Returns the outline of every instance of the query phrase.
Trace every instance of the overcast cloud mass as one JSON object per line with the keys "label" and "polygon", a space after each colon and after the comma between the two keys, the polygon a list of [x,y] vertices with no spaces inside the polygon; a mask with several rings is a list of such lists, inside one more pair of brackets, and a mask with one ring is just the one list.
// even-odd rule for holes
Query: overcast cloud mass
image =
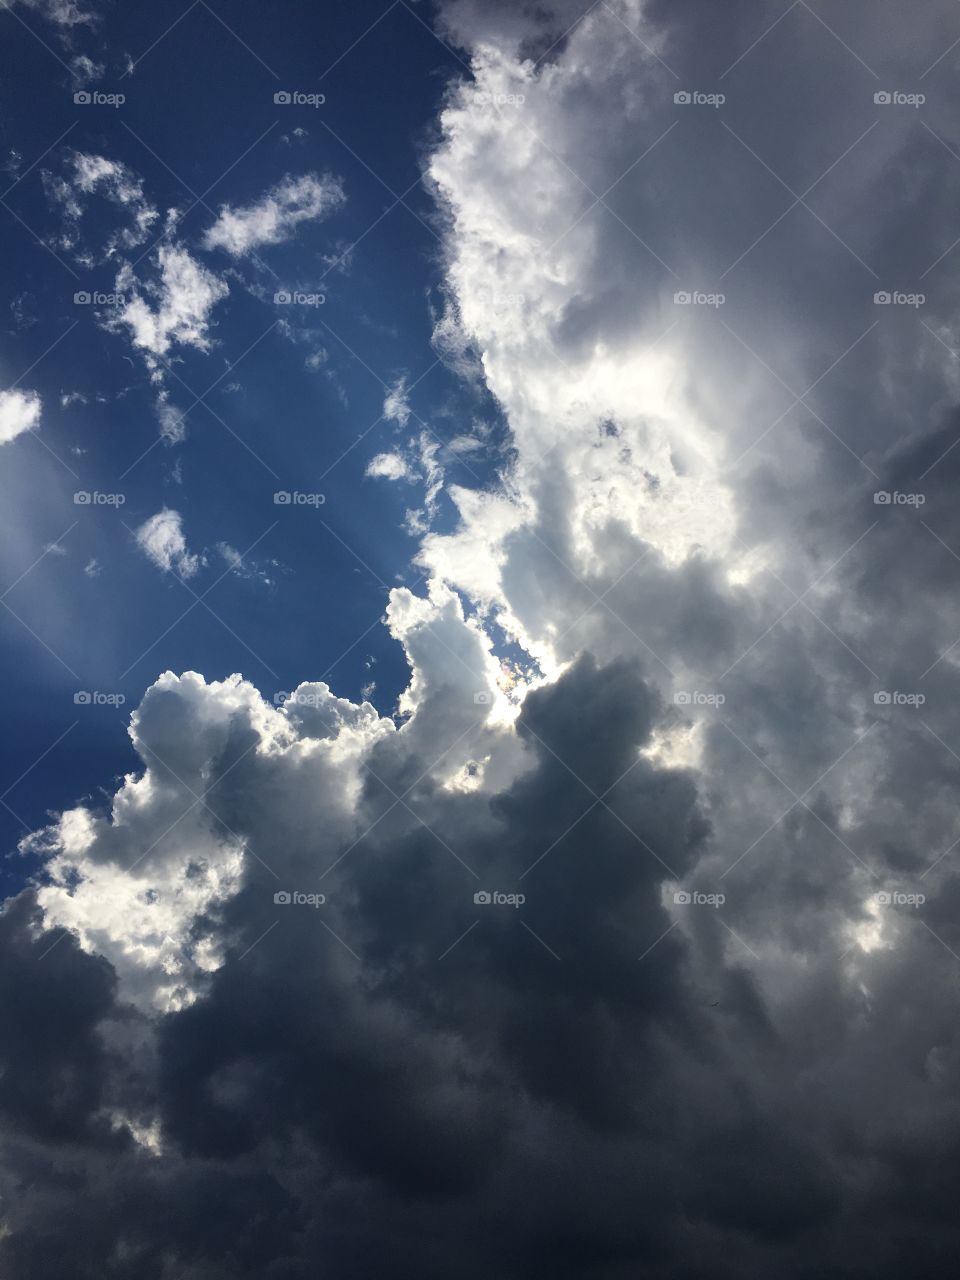
{"label": "overcast cloud mass", "polygon": [[960,435],[960,11],[952,0],[598,0],[464,0],[356,5],[165,4],[131,17],[103,0],[3,0],[5,318],[0,335],[1,644],[11,707],[0,797],[7,819],[0,941],[0,1272],[5,1280],[371,1280],[375,1277],[562,1280],[944,1277],[956,1269],[960,1164]]}

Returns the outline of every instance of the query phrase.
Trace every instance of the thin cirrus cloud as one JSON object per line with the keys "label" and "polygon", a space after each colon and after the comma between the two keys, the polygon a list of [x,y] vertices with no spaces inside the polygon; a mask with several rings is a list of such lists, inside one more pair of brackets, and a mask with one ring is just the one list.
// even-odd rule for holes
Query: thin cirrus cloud
{"label": "thin cirrus cloud", "polygon": [[[142,180],[124,163],[99,154],[84,152],[73,152],[58,171],[42,170],[42,179],[48,199],[62,214],[62,226],[55,239],[58,248],[73,253],[78,261],[90,265],[99,259],[110,260],[144,243],[157,223],[159,212],[145,196]],[[92,224],[91,203],[97,197],[123,214],[126,225],[112,229],[94,250],[84,243],[82,230]],[[90,63],[81,68],[84,78],[96,77],[98,70]]]}
{"label": "thin cirrus cloud", "polygon": [[84,8],[75,0],[0,0],[0,8],[12,8],[21,4],[25,9],[34,11],[53,24],[67,30],[77,27],[95,25],[98,19],[96,14]]}

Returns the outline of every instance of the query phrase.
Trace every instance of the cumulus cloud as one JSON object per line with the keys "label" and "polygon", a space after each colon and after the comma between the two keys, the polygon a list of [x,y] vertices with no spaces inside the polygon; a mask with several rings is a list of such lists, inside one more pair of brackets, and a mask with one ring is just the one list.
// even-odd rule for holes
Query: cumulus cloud
{"label": "cumulus cloud", "polygon": [[287,175],[255,204],[242,207],[221,206],[217,220],[204,236],[204,247],[209,250],[220,248],[236,258],[246,256],[261,246],[281,243],[291,238],[302,223],[323,218],[344,203],[345,197],[341,184],[336,178],[309,173],[298,177]]}
{"label": "cumulus cloud", "polygon": [[42,406],[39,394],[34,391],[23,391],[13,389],[0,391],[0,445],[11,441],[23,432],[35,428],[39,424]]}
{"label": "cumulus cloud", "polygon": [[165,508],[145,521],[135,532],[136,540],[141,549],[157,567],[167,572],[172,571],[185,578],[194,577],[201,563],[201,557],[189,552],[182,528],[182,516],[177,511]]}

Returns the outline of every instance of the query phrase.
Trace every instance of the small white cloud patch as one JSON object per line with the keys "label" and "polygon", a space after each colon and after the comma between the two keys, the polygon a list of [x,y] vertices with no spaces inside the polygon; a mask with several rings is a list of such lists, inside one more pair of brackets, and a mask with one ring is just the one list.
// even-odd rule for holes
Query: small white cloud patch
{"label": "small white cloud patch", "polygon": [[135,533],[138,545],[157,567],[165,571],[174,571],[183,577],[192,577],[201,565],[200,557],[189,552],[182,529],[182,517],[177,511],[165,508],[146,521]]}
{"label": "small white cloud patch", "polygon": [[37,392],[12,390],[0,391],[0,444],[9,442],[22,433],[38,425],[41,411],[41,398]]}
{"label": "small white cloud patch", "polygon": [[126,300],[117,317],[105,322],[111,330],[128,327],[133,344],[142,354],[152,370],[174,344],[193,347],[204,352],[210,349],[209,327],[212,308],[229,293],[227,284],[195,260],[185,247],[174,244],[163,244],[158,251],[161,280],[140,286],[129,263],[124,265],[117,277],[117,290]]}
{"label": "small white cloud patch", "polygon": [[287,175],[256,204],[238,208],[222,205],[217,220],[204,237],[204,247],[209,250],[219,248],[238,258],[248,254],[261,245],[277,244],[290,239],[300,223],[321,218],[343,203],[346,197],[338,180],[326,175],[306,174],[297,178]]}
{"label": "small white cloud patch", "polygon": [[404,458],[398,453],[385,452],[374,456],[368,464],[365,474],[371,477],[393,480],[408,479],[412,478],[407,464]]}

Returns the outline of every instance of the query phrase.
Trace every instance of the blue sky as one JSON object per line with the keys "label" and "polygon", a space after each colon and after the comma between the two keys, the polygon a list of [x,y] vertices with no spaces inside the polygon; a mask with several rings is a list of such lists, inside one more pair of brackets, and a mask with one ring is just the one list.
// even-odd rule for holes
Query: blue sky
{"label": "blue sky", "polygon": [[[8,294],[2,374],[6,386],[21,378],[43,398],[43,432],[4,452],[4,585],[13,584],[1,628],[8,708],[27,734],[4,742],[3,777],[59,742],[8,796],[0,817],[6,851],[52,807],[69,803],[133,765],[125,716],[143,688],[164,669],[197,669],[215,677],[243,671],[267,690],[287,690],[306,678],[326,678],[346,697],[373,683],[372,701],[389,714],[408,676],[403,654],[379,623],[388,585],[418,580],[410,564],[417,538],[403,529],[405,509],[423,506],[423,483],[392,485],[364,475],[372,457],[422,432],[436,445],[498,424],[493,403],[452,376],[429,345],[440,255],[437,215],[419,180],[420,155],[457,58],[404,6],[348,5],[289,23],[251,3],[232,7],[229,30],[201,3],[183,15],[177,6],[108,11],[82,48],[106,68],[94,91],[124,96],[122,106],[74,103],[79,77],[29,13],[3,15],[9,73],[2,83],[7,229],[0,251]],[[116,266],[99,252],[115,229],[117,205],[93,196],[77,222],[77,252],[58,248],[64,210],[50,205],[43,174],[58,176],[74,152],[108,157],[136,177],[159,218],[134,255],[148,274],[167,209],[183,212],[176,235],[230,286],[212,313],[208,351],[178,345],[165,384],[187,430],[178,445],[161,443],[149,374],[124,335],[103,331],[108,307],[74,305],[74,293],[114,295]],[[249,206],[286,176],[313,172],[336,178],[346,197],[326,218],[301,224],[287,242],[260,248],[256,263],[197,248],[222,204]],[[179,512],[189,548],[207,563],[184,585],[146,562],[132,532],[164,507]],[[451,478],[476,479],[490,466],[486,445],[462,462],[446,457]],[[411,389],[403,420],[382,418],[385,398],[402,379]],[[323,493],[324,506],[276,507],[274,491]],[[127,708],[73,704],[76,689],[125,696]],[[77,491],[123,496],[123,505],[74,505]],[[324,301],[276,306],[272,296],[286,286]],[[323,106],[274,103],[281,91],[324,96]],[[244,574],[230,570],[217,545],[250,555]],[[362,61],[343,54],[362,40]]]}

